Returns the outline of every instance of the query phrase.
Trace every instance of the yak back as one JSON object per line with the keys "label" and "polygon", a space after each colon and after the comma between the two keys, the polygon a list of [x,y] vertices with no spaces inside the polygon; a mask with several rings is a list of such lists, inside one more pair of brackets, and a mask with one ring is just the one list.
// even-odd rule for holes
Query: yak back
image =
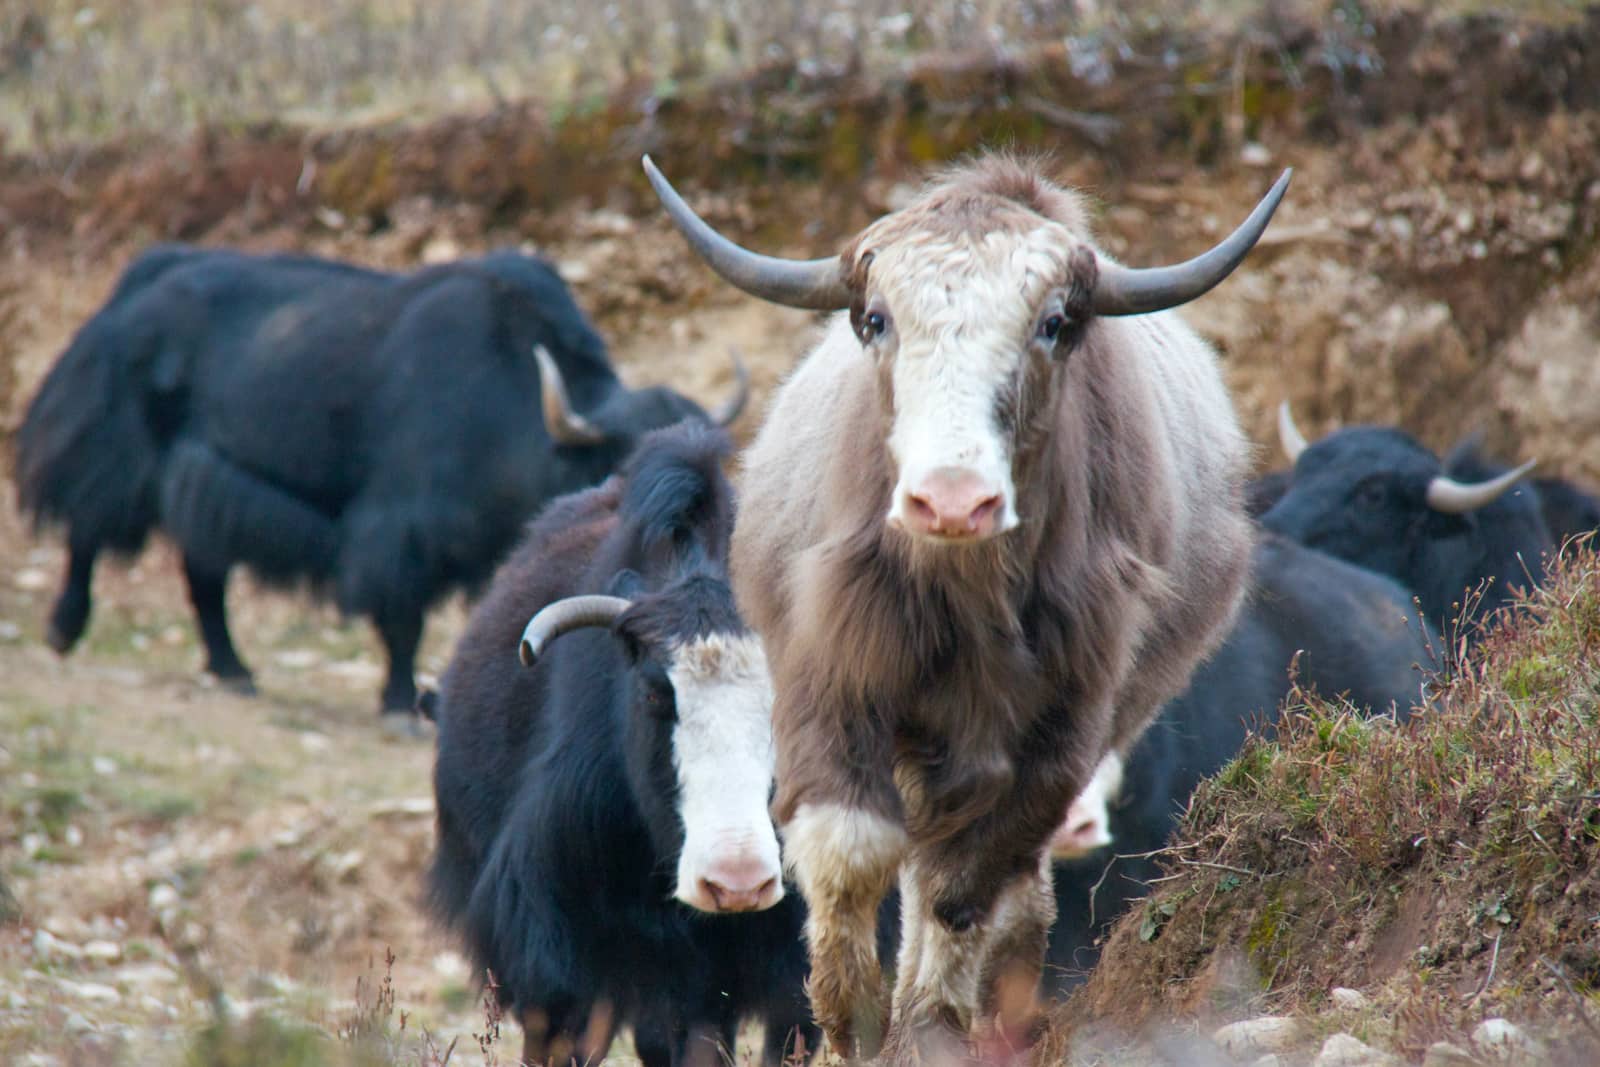
{"label": "yak back", "polygon": [[538,411],[539,384],[531,350],[541,343],[557,358],[578,408],[609,403],[621,389],[600,340],[549,266],[530,257],[503,253],[399,276],[306,257],[213,253],[146,293],[146,332],[161,343],[143,371],[150,393],[182,397],[180,436],[201,445],[165,472],[163,521],[188,554],[223,562],[244,562],[267,578],[332,580],[341,609],[383,617],[421,611],[447,587],[481,583],[509,546],[531,507],[560,493],[600,481],[620,460],[627,441],[613,447],[555,450]]}

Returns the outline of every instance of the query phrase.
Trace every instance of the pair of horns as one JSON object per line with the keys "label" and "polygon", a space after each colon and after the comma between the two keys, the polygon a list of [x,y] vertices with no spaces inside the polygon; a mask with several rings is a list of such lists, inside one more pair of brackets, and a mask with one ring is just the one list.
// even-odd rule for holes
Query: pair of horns
{"label": "pair of horns", "polygon": [[[1426,492],[1426,502],[1433,510],[1448,514],[1460,514],[1478,509],[1499,498],[1536,466],[1538,460],[1530,460],[1517,467],[1491,479],[1475,483],[1466,483],[1441,475],[1432,478]],[[1278,408],[1278,428],[1281,445],[1290,463],[1294,464],[1310,444],[1294,422],[1289,402],[1284,399]]]}
{"label": "pair of horns", "polygon": [[[543,417],[549,436],[559,444],[571,446],[593,446],[605,442],[608,435],[573,408],[560,368],[544,345],[536,344],[533,352],[540,373]],[[735,379],[735,393],[709,414],[715,424],[725,428],[731,425],[744,410],[749,398],[749,374],[737,351],[730,351]]]}
{"label": "pair of horns", "polygon": [[[841,257],[806,260],[789,260],[755,253],[740,246],[718,233],[689,207],[646,155],[642,161],[645,173],[676,227],[682,232],[695,252],[726,281],[753,295],[778,304],[814,310],[838,310],[850,306],[852,296],[845,282]],[[1220,243],[1193,259],[1171,266],[1136,269],[1100,259],[1092,306],[1095,313],[1112,316],[1141,314],[1171,308],[1195,299],[1229,276],[1261,236],[1288,187],[1292,171],[1286,169],[1241,226]]]}
{"label": "pair of horns", "polygon": [[557,637],[571,630],[590,627],[608,627],[632,605],[627,598],[604,595],[582,595],[563,599],[549,604],[534,615],[525,628],[519,646],[519,658],[524,666],[532,666],[547,645]]}

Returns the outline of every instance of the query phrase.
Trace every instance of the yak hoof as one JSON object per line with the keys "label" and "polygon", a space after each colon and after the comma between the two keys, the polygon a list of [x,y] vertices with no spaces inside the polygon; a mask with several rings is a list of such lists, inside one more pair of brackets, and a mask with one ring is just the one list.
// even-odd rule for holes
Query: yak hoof
{"label": "yak hoof", "polygon": [[400,740],[427,740],[431,737],[430,723],[412,710],[387,710],[380,715],[380,730],[385,737]]}
{"label": "yak hoof", "polygon": [[46,638],[47,645],[56,653],[62,656],[69,654],[81,635],[81,628],[76,632],[70,634],[65,632],[52,622],[47,629]]}
{"label": "yak hoof", "polygon": [[258,696],[259,692],[252,676],[248,673],[239,673],[219,674],[212,670],[208,675],[213,679],[218,688],[237,696],[246,697],[253,697]]}

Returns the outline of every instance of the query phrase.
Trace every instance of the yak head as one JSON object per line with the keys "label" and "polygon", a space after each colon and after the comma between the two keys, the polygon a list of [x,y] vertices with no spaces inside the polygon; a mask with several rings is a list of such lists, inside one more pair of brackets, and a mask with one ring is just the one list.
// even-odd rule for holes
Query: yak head
{"label": "yak head", "polygon": [[1044,178],[1037,168],[1002,156],[954,169],[931,184],[912,204],[868,226],[840,256],[808,261],[781,260],[744,250],[718,234],[694,214],[647,159],[644,168],[670,215],[699,255],[730,283],[773,302],[805,308],[847,310],[855,336],[877,366],[893,484],[884,521],[922,541],[944,544],[982,542],[1018,526],[1017,465],[1048,431],[1066,365],[1098,315],[1136,315],[1174,307],[1205,293],[1230,273],[1259,238],[1288,185],[1287,171],[1238,230],[1205,254],[1175,266],[1134,270],[1118,264],[1094,247],[1078,197]]}
{"label": "yak head", "polygon": [[1380,426],[1355,426],[1338,429],[1316,442],[1308,442],[1295,424],[1286,401],[1279,407],[1279,434],[1293,469],[1285,491],[1259,520],[1266,529],[1332,555],[1390,576],[1418,593],[1437,620],[1486,567],[1505,568],[1507,558],[1520,554],[1524,558],[1517,571],[1496,575],[1502,579],[1520,579],[1523,568],[1539,568],[1539,553],[1548,540],[1536,499],[1524,480],[1536,460],[1506,471],[1487,468],[1470,448],[1445,462],[1402,429]]}
{"label": "yak head", "polygon": [[545,606],[528,622],[519,650],[524,664],[532,664],[558,635],[578,628],[604,627],[619,641],[627,671],[627,707],[623,709],[618,736],[630,791],[662,867],[676,868],[675,899],[704,912],[737,912],[767,909],[784,897],[778,840],[768,811],[776,762],[771,723],[773,688],[761,641],[740,619],[726,573],[727,539],[732,527],[732,496],[717,467],[728,451],[724,435],[689,423],[648,436],[622,473],[624,487],[615,555],[604,566],[621,563],[600,594],[570,597]]}

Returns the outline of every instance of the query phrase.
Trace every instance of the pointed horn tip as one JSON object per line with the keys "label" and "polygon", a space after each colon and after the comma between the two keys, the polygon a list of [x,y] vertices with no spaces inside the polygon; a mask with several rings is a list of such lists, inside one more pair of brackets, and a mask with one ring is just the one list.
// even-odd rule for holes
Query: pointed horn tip
{"label": "pointed horn tip", "polygon": [[541,646],[525,636],[519,643],[519,660],[524,667],[532,667],[542,650]]}

